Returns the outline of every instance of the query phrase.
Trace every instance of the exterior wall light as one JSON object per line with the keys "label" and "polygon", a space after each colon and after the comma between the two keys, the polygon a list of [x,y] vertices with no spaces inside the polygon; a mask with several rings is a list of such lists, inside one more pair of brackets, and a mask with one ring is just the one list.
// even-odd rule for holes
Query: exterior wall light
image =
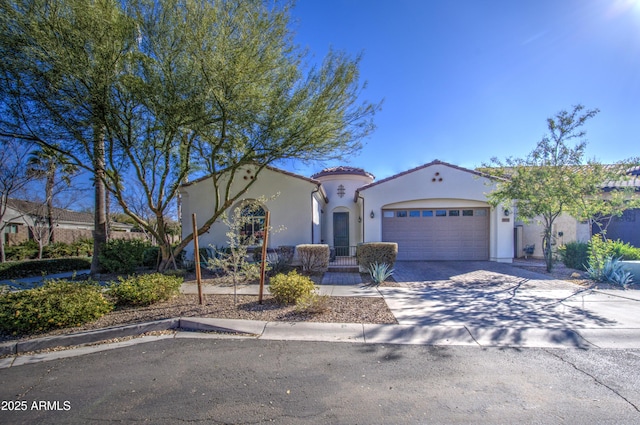
{"label": "exterior wall light", "polygon": [[504,216],[507,217],[509,216],[511,212],[510,211],[508,208],[504,208],[503,211]]}
{"label": "exterior wall light", "polygon": [[371,219],[373,219],[375,216],[373,209],[370,214]]}

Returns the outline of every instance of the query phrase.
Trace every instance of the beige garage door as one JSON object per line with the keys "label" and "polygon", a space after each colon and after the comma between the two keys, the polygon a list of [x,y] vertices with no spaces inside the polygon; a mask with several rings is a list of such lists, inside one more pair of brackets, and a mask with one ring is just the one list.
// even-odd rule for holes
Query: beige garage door
{"label": "beige garage door", "polygon": [[398,260],[489,260],[489,208],[460,209],[395,209],[383,210],[382,237],[383,241],[398,243]]}

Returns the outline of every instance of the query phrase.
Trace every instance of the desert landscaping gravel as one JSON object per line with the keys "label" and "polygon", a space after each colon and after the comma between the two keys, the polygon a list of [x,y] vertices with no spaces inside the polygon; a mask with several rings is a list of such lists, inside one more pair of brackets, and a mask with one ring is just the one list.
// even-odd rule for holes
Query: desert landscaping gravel
{"label": "desert landscaping gravel", "polygon": [[234,306],[233,295],[214,295],[206,294],[204,298],[204,305],[199,305],[197,295],[180,295],[168,301],[144,307],[119,307],[96,321],[78,327],[53,330],[45,333],[24,336],[0,335],[0,341],[5,341],[28,338],[35,338],[72,333],[90,330],[178,317],[201,317],[271,321],[319,322],[332,323],[351,323],[396,324],[396,320],[383,299],[379,298],[339,297],[327,297],[324,311],[316,313],[297,312],[295,305],[278,305],[271,296],[264,296],[263,304],[258,304],[258,296],[239,295]]}

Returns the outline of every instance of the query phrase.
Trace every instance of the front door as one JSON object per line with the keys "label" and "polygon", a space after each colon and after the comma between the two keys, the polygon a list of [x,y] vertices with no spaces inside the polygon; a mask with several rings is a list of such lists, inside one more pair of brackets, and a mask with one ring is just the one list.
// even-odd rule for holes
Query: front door
{"label": "front door", "polygon": [[333,212],[333,228],[334,244],[336,256],[349,256],[349,212]]}

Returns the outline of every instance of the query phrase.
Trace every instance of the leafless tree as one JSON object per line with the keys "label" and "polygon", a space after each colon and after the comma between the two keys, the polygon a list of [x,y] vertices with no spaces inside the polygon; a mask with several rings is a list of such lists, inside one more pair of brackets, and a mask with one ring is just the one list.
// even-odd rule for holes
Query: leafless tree
{"label": "leafless tree", "polygon": [[7,202],[10,197],[19,196],[28,184],[33,178],[27,171],[26,163],[30,151],[33,147],[33,144],[21,142],[15,139],[0,139],[0,246],[0,262],[6,262],[5,251],[5,229],[8,224],[6,215],[8,206]]}

